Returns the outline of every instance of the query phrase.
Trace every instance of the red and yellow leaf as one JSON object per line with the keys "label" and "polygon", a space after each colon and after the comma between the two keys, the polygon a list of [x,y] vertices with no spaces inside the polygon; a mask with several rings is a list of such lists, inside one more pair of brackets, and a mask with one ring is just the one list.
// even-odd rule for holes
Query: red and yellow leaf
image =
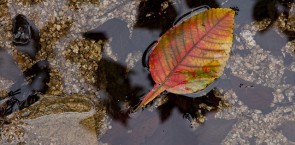
{"label": "red and yellow leaf", "polygon": [[229,8],[213,8],[196,15],[190,18],[177,26],[173,27],[160,38],[157,45],[153,49],[149,57],[149,66],[152,78],[156,83],[153,88],[144,98],[136,110],[146,105],[161,93],[166,90],[173,93],[180,94],[192,93],[203,89],[216,79],[222,75],[224,68],[229,57],[230,49],[232,44],[234,19],[235,11]]}

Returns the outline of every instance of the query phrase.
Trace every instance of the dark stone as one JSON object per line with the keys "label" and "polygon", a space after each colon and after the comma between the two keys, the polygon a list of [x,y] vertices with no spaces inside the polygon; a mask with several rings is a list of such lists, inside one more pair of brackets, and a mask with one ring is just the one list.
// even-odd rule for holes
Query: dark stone
{"label": "dark stone", "polygon": [[12,40],[17,50],[22,52],[29,56],[30,58],[35,59],[35,57],[40,48],[39,40],[40,41],[39,31],[33,22],[26,18],[24,15],[20,14],[13,19],[13,38]]}

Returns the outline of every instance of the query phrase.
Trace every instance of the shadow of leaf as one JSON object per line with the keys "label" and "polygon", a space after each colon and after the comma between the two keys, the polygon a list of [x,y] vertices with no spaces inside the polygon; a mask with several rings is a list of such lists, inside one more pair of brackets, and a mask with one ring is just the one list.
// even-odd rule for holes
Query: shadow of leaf
{"label": "shadow of leaf", "polygon": [[[132,37],[130,40],[130,31],[125,21],[115,18],[107,21],[101,25],[94,29],[84,33],[83,36],[86,38],[94,40],[104,40],[104,41],[108,40],[110,43],[112,54],[116,56],[117,57],[117,61],[121,63],[122,65],[126,65],[125,62],[126,57],[127,59],[128,54],[133,52],[137,50],[133,49],[137,47],[133,45]],[[110,55],[105,53],[104,53],[103,56]]]}
{"label": "shadow of leaf", "polygon": [[178,1],[172,2],[168,0],[151,0],[145,1],[147,0],[142,0],[139,5],[138,10],[139,13],[137,17],[137,21],[135,25],[135,28],[146,28],[152,30],[159,30],[161,31],[160,35],[164,33],[172,27],[176,19],[182,17],[179,15],[183,15],[189,12],[194,8],[205,5],[207,5],[212,8],[220,7],[219,6],[219,5],[215,0],[203,1],[192,1],[194,0]]}
{"label": "shadow of leaf", "polygon": [[173,23],[176,18],[177,14],[177,12],[174,7],[171,1],[167,0],[151,0],[145,1],[147,0],[142,0],[139,5],[138,9],[139,13],[137,17],[137,21],[135,25],[135,28],[146,28],[152,30],[161,30],[161,33],[163,33],[173,26]]}
{"label": "shadow of leaf", "polygon": [[129,38],[130,32],[127,26],[127,23],[119,19],[111,19],[106,22],[98,27],[90,31],[83,34],[85,38],[94,40],[98,41],[101,40],[110,42],[111,49],[112,53],[116,56],[117,60],[116,61],[111,58],[108,53],[103,50],[103,58],[98,62],[97,81],[96,85],[100,90],[99,92],[101,97],[103,97],[104,103],[106,105],[108,113],[113,119],[120,122],[125,125],[127,125],[127,120],[129,119],[129,115],[131,111],[131,106],[135,106],[139,101],[138,99],[144,94],[142,92],[143,88],[135,84],[131,84],[131,75],[136,75],[135,71],[127,69],[127,63],[125,60],[128,56],[128,54],[134,54],[132,53],[138,50],[137,44],[142,46],[142,43],[137,43],[133,41],[135,40]]}
{"label": "shadow of leaf", "polygon": [[107,112],[113,119],[121,122],[125,125],[127,125],[127,120],[129,119],[129,115],[132,108],[129,106],[133,106],[139,102],[138,98],[144,94],[141,94],[142,88],[138,86],[132,86],[130,82],[129,75],[133,73],[132,71],[126,73],[127,68],[111,60],[106,59],[104,58],[99,62],[98,79],[98,84],[97,85],[100,90],[100,96],[103,97],[104,103],[105,104],[107,108]]}
{"label": "shadow of leaf", "polygon": [[[254,5],[253,12],[253,19],[257,21],[261,21],[265,19],[269,19],[270,20],[270,24],[267,27],[267,28],[260,32],[263,32],[267,30],[273,25],[275,21],[277,21],[280,15],[285,16],[287,19],[289,16],[289,14],[291,7],[288,5],[295,2],[294,0],[256,0],[255,7]],[[281,31],[286,35],[287,35],[288,39],[291,41],[295,39],[295,32],[282,27],[280,27]]]}
{"label": "shadow of leaf", "polygon": [[[191,119],[194,119],[199,120],[203,117],[209,112],[216,111],[220,106],[223,102],[223,101],[220,96],[220,92],[216,89],[213,89],[206,95],[200,97],[194,98],[192,98],[180,95],[172,94],[167,94],[168,100],[167,102],[158,108],[159,114],[160,112],[160,117],[162,122],[165,122],[169,117],[174,108],[177,108],[182,115],[183,113],[183,117],[192,121]],[[204,122],[198,121],[199,123],[203,123]]]}
{"label": "shadow of leaf", "polygon": [[212,8],[216,8],[220,7],[219,3],[214,0],[201,1],[189,0],[184,1],[186,2],[186,3],[189,7],[190,8],[195,8],[203,5],[207,5]]}

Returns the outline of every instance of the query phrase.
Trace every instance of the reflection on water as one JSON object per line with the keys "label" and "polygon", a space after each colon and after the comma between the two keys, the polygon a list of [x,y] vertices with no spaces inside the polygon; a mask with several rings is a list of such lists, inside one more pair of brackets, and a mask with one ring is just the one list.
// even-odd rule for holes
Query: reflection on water
{"label": "reflection on water", "polygon": [[[149,144],[167,144],[171,145],[188,144],[261,144],[271,142],[278,144],[291,144],[294,138],[290,133],[290,128],[294,127],[294,77],[294,30],[294,10],[295,4],[291,5],[292,0],[273,0],[269,1],[261,0],[237,1],[219,0],[200,1],[186,0],[144,0],[135,2],[128,0],[119,3],[115,1],[88,2],[84,1],[60,1],[61,7],[52,8],[57,11],[52,13],[44,24],[39,22],[38,15],[34,12],[30,19],[39,24],[41,42],[36,41],[42,49],[23,57],[15,57],[5,46],[3,41],[8,39],[1,39],[0,64],[0,72],[0,79],[4,78],[13,82],[4,92],[1,98],[1,117],[3,118],[15,111],[26,107],[30,111],[39,115],[31,124],[35,124],[37,135],[48,137],[42,128],[43,124],[53,124],[51,117],[57,116],[62,124],[66,124],[67,117],[73,118],[77,117],[66,110],[60,111],[66,114],[48,115],[47,112],[58,112],[58,107],[65,108],[70,107],[63,101],[62,95],[71,95],[70,91],[63,91],[69,88],[75,90],[74,86],[80,83],[93,87],[95,91],[84,94],[78,90],[79,97],[91,96],[95,94],[101,106],[97,105],[101,113],[98,121],[92,118],[92,124],[96,121],[101,125],[96,130],[108,127],[107,131],[97,138],[103,143],[128,145]],[[185,14],[202,5],[207,5],[212,8],[219,7],[238,7],[239,13],[235,18],[235,38],[230,59],[223,76],[213,90],[201,97],[194,98],[168,93],[164,93],[142,110],[135,113],[130,112],[139,103],[141,98],[152,88],[153,82],[147,69],[143,66],[141,61],[148,46],[159,39],[159,36],[172,27],[175,22]],[[67,84],[71,78],[67,77],[68,63],[80,69],[70,70],[79,73],[93,74],[94,83],[80,81]],[[57,90],[60,96],[54,97],[50,106],[52,110],[46,112],[46,108],[39,108],[46,100],[37,101],[41,95],[51,93]],[[89,43],[100,45],[102,58],[96,59],[89,58],[85,60],[85,55],[93,54],[86,48]],[[22,0],[26,7],[32,7],[36,8],[40,5],[52,7],[48,1],[29,2]],[[57,81],[62,84],[57,88],[53,85],[46,85],[57,78],[53,72],[60,71],[61,76]],[[27,53],[26,49],[33,49],[39,47],[25,47],[21,46],[16,47],[17,53]],[[29,67],[18,66],[15,61],[19,62],[23,58],[30,63]],[[137,14],[133,20],[128,13],[129,9]],[[109,117],[109,122],[103,122],[104,111]],[[100,15],[93,20],[96,7]],[[81,102],[75,104],[77,110],[82,108]],[[9,5],[4,2],[5,7],[13,9],[15,5]],[[9,118],[0,122],[10,124]],[[80,12],[84,16],[75,19]],[[80,45],[79,40],[89,42]],[[50,132],[58,131],[58,125]],[[79,130],[72,127],[70,133]],[[65,59],[58,59],[58,56],[65,56]],[[8,24],[1,23],[1,27]],[[68,127],[63,125],[64,131]],[[43,142],[36,138],[36,142]],[[51,143],[47,139],[44,143]],[[122,17],[116,14],[127,15]],[[36,101],[35,105],[28,107]],[[87,22],[92,22],[90,27]],[[8,101],[3,101],[5,96]],[[67,46],[64,52],[63,46]],[[71,52],[67,54],[63,54],[67,51]],[[74,52],[84,53],[80,55]],[[73,110],[74,114],[80,114]],[[87,112],[81,113],[87,116]],[[87,14],[82,13],[89,10]],[[73,122],[80,120],[76,118]],[[92,67],[97,68],[87,70]],[[55,103],[59,101],[64,103]]]}
{"label": "reflection on water", "polygon": [[[269,19],[270,21],[270,25],[269,23],[268,28],[270,28],[275,22],[279,17],[281,15],[288,18],[289,16],[291,6],[290,8],[289,4],[295,1],[293,0],[257,0],[257,1],[253,9],[253,16],[254,20],[261,21],[265,19]],[[294,31],[291,31],[287,29],[283,28],[281,28],[281,31],[285,33],[288,36],[289,40],[294,40],[295,36],[295,35]],[[267,30],[266,28],[265,30]]]}

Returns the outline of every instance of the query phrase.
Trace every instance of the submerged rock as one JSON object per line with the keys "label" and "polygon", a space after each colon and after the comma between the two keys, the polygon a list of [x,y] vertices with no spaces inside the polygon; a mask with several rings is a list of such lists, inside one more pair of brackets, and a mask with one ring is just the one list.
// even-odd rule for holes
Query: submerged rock
{"label": "submerged rock", "polygon": [[27,18],[23,15],[20,14],[16,16],[13,21],[13,42],[17,45],[25,45],[29,43],[32,35],[31,30],[32,29],[29,22],[28,22]]}
{"label": "submerged rock", "polygon": [[[105,107],[99,101],[91,99],[86,96],[74,95],[72,96],[63,97],[49,96],[42,96],[41,100],[37,103],[16,113],[9,121],[14,123],[17,119],[17,122],[24,122],[22,123],[17,123],[18,125],[11,123],[3,126],[3,133],[3,137],[8,137],[10,133],[17,135],[14,128],[19,128],[18,131],[20,130],[19,137],[15,137],[12,141],[19,142],[25,142],[29,144],[34,144],[38,143],[45,144],[49,143],[58,144],[98,144],[98,139],[101,134],[107,129],[106,124],[106,116]],[[0,142],[1,144],[9,142],[7,138],[0,138]],[[24,124],[20,126],[20,124]]]}
{"label": "submerged rock", "polygon": [[13,20],[13,31],[12,29],[13,36],[12,40],[17,50],[22,52],[28,55],[30,58],[35,59],[35,57],[40,48],[39,39],[40,39],[39,35],[39,31],[33,22],[32,22],[23,15],[22,14],[18,14]]}

